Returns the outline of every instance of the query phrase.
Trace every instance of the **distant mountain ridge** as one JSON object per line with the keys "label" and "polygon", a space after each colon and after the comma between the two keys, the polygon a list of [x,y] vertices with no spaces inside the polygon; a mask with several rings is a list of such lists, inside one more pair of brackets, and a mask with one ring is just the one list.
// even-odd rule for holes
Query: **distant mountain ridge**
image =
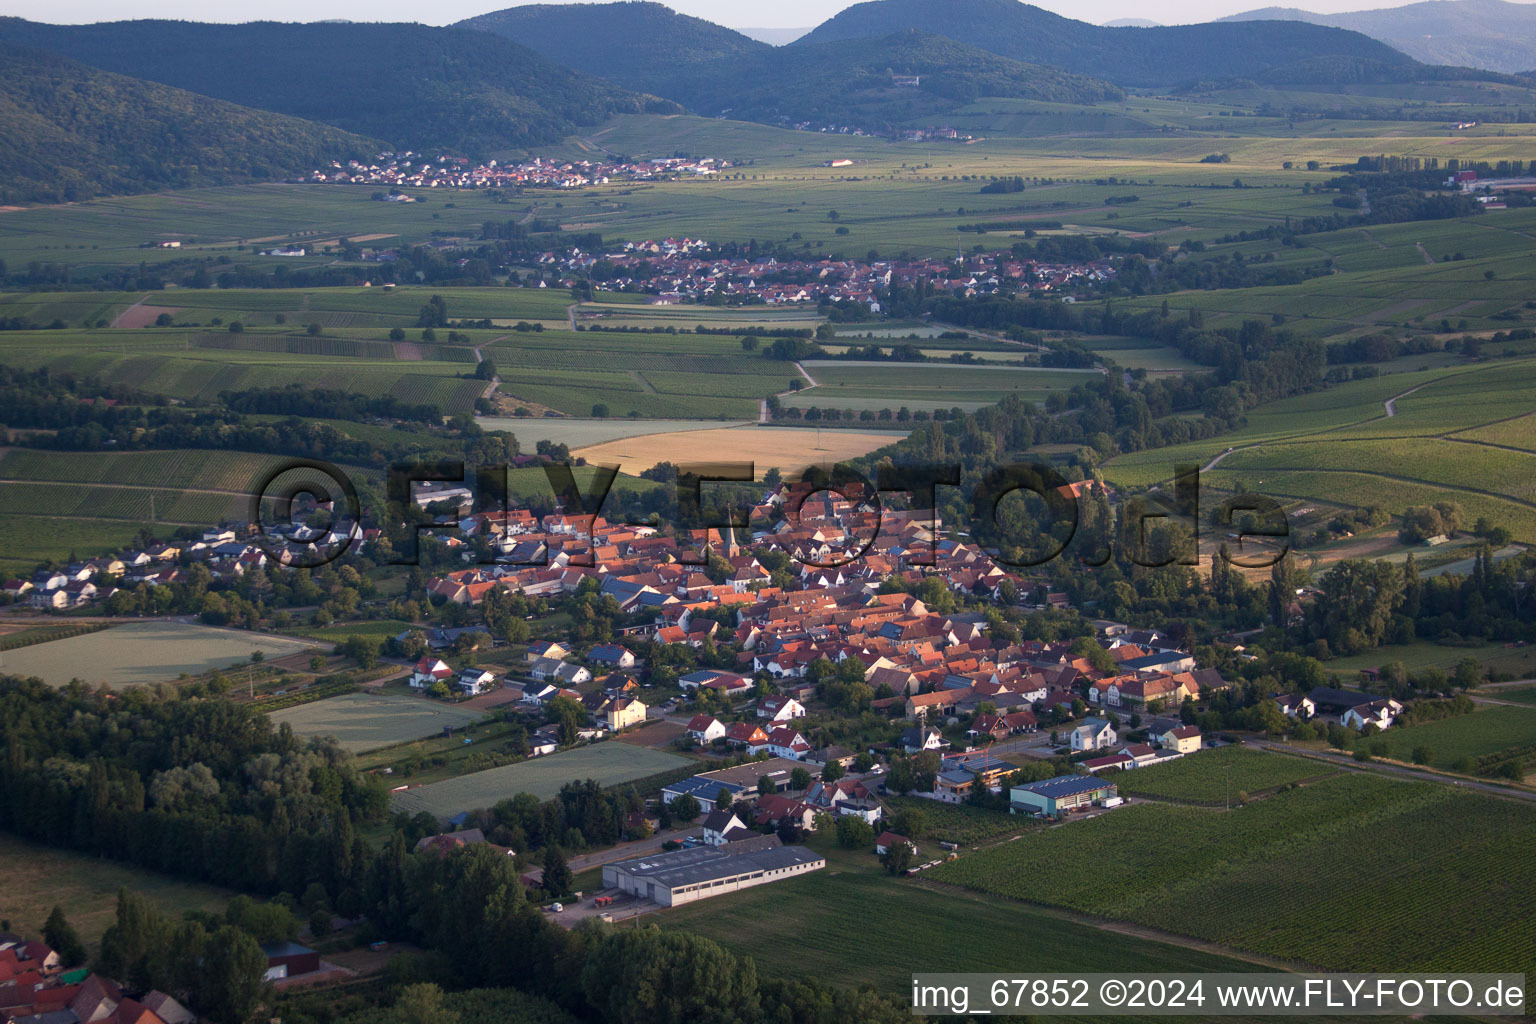
{"label": "distant mountain ridge", "polygon": [[171,87],[102,71],[56,55],[0,44],[0,123],[5,126],[0,155],[0,203],[76,201],[102,195],[299,176],[332,159],[366,157],[378,144],[332,127],[266,111],[252,110]]}
{"label": "distant mountain ridge", "polygon": [[913,30],[938,34],[1020,61],[1051,66],[1127,86],[1146,87],[1167,86],[1197,79],[1255,75],[1267,69],[1322,57],[1346,57],[1412,64],[1412,59],[1381,42],[1355,32],[1300,22],[1262,24],[1230,22],[1148,28],[1108,28],[1066,18],[1014,0],[870,0],[847,8],[790,46],[794,47],[845,39],[885,36],[894,31]]}
{"label": "distant mountain ridge", "polygon": [[481,15],[458,23],[455,28],[493,33],[512,40],[566,66],[622,84],[627,88],[662,95],[679,72],[727,59],[755,56],[771,51],[770,45],[702,19],[678,13],[662,4],[640,0],[605,3],[532,4]]}
{"label": "distant mountain ridge", "polygon": [[1514,74],[1536,67],[1536,4],[1506,2],[1502,0],[1428,0],[1399,7],[1326,15],[1295,8],[1269,7],[1233,15],[1221,21],[1287,20],[1359,31],[1426,63],[1472,67]]}
{"label": "distant mountain ridge", "polygon": [[317,121],[375,138],[397,147],[482,155],[557,141],[620,112],[678,112],[675,104],[638,94],[546,59],[535,51],[487,33],[409,24],[284,24],[259,22],[235,25],[166,21],[140,21],[78,25],[50,25],[0,18],[0,41],[58,53],[91,66],[248,106]]}
{"label": "distant mountain ridge", "polygon": [[1121,99],[1124,91],[1109,82],[1009,59],[935,34],[905,32],[875,39],[839,40],[805,46],[793,45],[705,68],[691,81],[678,81],[669,96],[700,112],[760,121],[833,122],[867,126],[892,125],[941,114],[985,95],[1084,104]]}
{"label": "distant mountain ridge", "polygon": [[768,121],[833,121],[846,124],[892,123],[941,113],[983,95],[1085,103],[1121,98],[1123,91],[1108,82],[1046,66],[1019,61],[936,33],[906,30],[868,38],[856,37],[774,47],[705,21],[677,14],[657,2],[623,2],[598,4],[532,5],[480,16],[459,24],[509,36],[554,60],[562,60],[624,86],[671,99],[698,113]]}

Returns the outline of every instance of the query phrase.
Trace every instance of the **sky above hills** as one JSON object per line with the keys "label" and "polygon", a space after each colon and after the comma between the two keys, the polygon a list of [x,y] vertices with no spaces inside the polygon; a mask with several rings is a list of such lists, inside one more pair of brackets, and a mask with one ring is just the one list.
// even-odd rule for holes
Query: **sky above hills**
{"label": "sky above hills", "polygon": [[[127,5],[117,0],[0,0],[0,14],[53,23],[80,23],[138,18],[158,18],[221,22],[242,22],[254,20],[314,21],[338,19],[361,21],[412,21],[441,26],[514,5],[506,0],[443,0],[426,6],[416,0],[268,0],[255,8],[243,0],[141,0]],[[1264,0],[1095,0],[1087,4],[1073,0],[1033,0],[1037,6],[1071,18],[1100,23],[1126,18],[1147,19],[1164,25],[1206,21],[1264,6]],[[777,0],[773,4],[743,3],[739,0],[665,0],[673,9],[731,27],[784,28],[810,28],[850,5],[849,0]],[[1318,13],[1333,13],[1401,6],[1396,0],[1303,0],[1289,5]]]}

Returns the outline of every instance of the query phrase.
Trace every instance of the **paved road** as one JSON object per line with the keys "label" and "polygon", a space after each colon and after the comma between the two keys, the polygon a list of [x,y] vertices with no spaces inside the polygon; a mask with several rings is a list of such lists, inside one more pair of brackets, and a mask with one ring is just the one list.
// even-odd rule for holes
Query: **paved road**
{"label": "paved road", "polygon": [[1326,752],[1302,750],[1288,744],[1266,740],[1248,740],[1250,745],[1277,752],[1307,757],[1331,763],[1345,770],[1368,771],[1395,776],[1413,781],[1429,782],[1464,789],[1481,791],[1492,795],[1536,803],[1536,793],[1483,782],[1453,778],[1435,773],[1417,770],[1379,762],[1364,764],[1354,761],[1351,756]]}
{"label": "paved road", "polygon": [[[622,843],[610,848],[568,858],[568,866],[574,874],[593,867],[660,851],[663,844],[671,840],[679,840],[688,836],[702,834],[702,827],[694,826],[661,831],[646,839]],[[529,868],[524,874],[538,879],[542,878],[542,866]]]}

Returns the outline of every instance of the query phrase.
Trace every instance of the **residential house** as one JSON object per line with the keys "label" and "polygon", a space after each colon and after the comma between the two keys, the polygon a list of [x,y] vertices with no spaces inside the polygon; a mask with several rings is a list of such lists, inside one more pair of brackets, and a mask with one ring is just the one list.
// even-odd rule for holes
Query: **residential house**
{"label": "residential house", "polygon": [[437,682],[447,683],[453,676],[453,671],[447,663],[440,659],[429,656],[423,656],[416,664],[413,672],[409,679],[409,684],[412,688],[419,689],[428,688]]}
{"label": "residential house", "polygon": [[753,834],[732,809],[721,810],[717,809],[709,814],[704,820],[702,828],[702,838],[705,843],[712,846],[720,846],[739,838],[746,838]]}
{"label": "residential house", "polygon": [[1071,731],[1070,744],[1073,751],[1093,751],[1107,748],[1114,745],[1117,739],[1114,728],[1107,720],[1098,718],[1088,718]]}
{"label": "residential house", "polygon": [[757,700],[756,713],[759,718],[765,718],[772,722],[781,722],[806,716],[806,709],[802,704],[793,698],[776,695],[771,695]]}
{"label": "residential house", "polygon": [[913,754],[929,750],[938,750],[948,746],[948,742],[944,740],[942,734],[938,729],[920,726],[905,728],[898,741],[904,751],[909,754]]}
{"label": "residential house", "polygon": [[733,746],[750,748],[760,748],[766,745],[768,737],[768,733],[755,723],[745,722],[733,723],[726,728],[725,737],[728,743]]}
{"label": "residential house", "polygon": [[1187,725],[1171,729],[1160,735],[1159,740],[1163,748],[1175,750],[1181,753],[1190,753],[1200,750],[1202,745],[1202,734],[1198,727],[1191,725]]}
{"label": "residential house", "polygon": [[625,647],[618,645],[600,645],[590,650],[586,657],[588,661],[613,669],[630,669],[634,667],[637,661],[635,655]]}
{"label": "residential house", "polygon": [[543,659],[562,660],[571,654],[570,649],[560,643],[551,641],[536,641],[529,646],[526,655],[527,662],[533,663]]}
{"label": "residential house", "polygon": [[904,844],[910,847],[914,855],[918,852],[918,848],[912,840],[890,831],[884,831],[875,840],[875,854],[883,856],[896,844]]}
{"label": "residential house", "polygon": [[490,671],[474,667],[462,669],[456,680],[455,685],[460,692],[472,697],[478,695],[492,685],[495,681],[495,676]]}
{"label": "residential house", "polygon": [[647,717],[647,706],[639,700],[631,697],[619,697],[612,700],[606,708],[606,725],[611,732],[616,732],[645,722]]}
{"label": "residential house", "polygon": [[696,716],[688,723],[687,730],[689,735],[696,743],[707,744],[726,736],[726,726],[713,716],[701,714]]}
{"label": "residential house", "polygon": [[1381,698],[1362,703],[1347,710],[1340,716],[1340,724],[1347,728],[1362,729],[1371,726],[1381,730],[1389,728],[1403,709],[1403,705],[1391,698]]}

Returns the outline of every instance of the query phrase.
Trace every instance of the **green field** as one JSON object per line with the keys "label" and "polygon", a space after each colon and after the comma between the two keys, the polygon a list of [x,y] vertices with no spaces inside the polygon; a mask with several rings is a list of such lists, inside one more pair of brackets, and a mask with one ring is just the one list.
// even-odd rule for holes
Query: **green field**
{"label": "green field", "polygon": [[857,361],[807,360],[802,365],[817,383],[781,400],[786,407],[850,409],[856,412],[900,409],[925,410],[959,408],[970,411],[1014,393],[1027,401],[1042,402],[1053,392],[1067,390],[1098,375],[1094,372],[993,365],[909,364]]}
{"label": "green field", "polygon": [[1087,821],[1073,822],[935,868],[928,876],[982,892],[1062,906],[1107,918],[1125,920],[1329,970],[1413,972],[1419,970],[1530,970],[1536,967],[1536,936],[1528,926],[1536,907],[1536,862],[1528,854],[1536,835],[1536,807],[1436,784],[1406,782],[1366,773],[1351,773],[1279,793],[1233,811],[1139,803]]}
{"label": "green field", "polygon": [[595,778],[604,786],[617,785],[687,765],[689,759],[633,744],[607,741],[410,789],[392,795],[392,809],[412,814],[424,811],[443,819],[463,811],[487,807],[525,791],[545,800],[554,797],[565,782]]}
{"label": "green field", "polygon": [[1314,761],[1238,746],[1227,746],[1219,748],[1208,748],[1167,763],[1120,772],[1113,778],[1123,794],[1223,807],[1229,797],[1236,803],[1240,794],[1257,795],[1284,785],[1334,774],[1331,769]]}
{"label": "green field", "polygon": [[1500,700],[1506,700],[1525,704],[1536,705],[1536,685],[1527,687],[1503,688],[1487,691],[1493,696]]}
{"label": "green field", "polygon": [[460,729],[485,718],[484,713],[433,700],[394,694],[354,693],[312,702],[270,713],[269,717],[275,725],[287,724],[300,737],[331,735],[349,752],[358,753],[441,733],[446,728]]}
{"label": "green field", "polygon": [[42,561],[49,559],[65,560],[74,555],[86,557],[118,550],[131,544],[141,525],[135,522],[88,517],[54,518],[11,511],[15,506],[3,506],[6,512],[0,515],[0,573],[8,577],[28,574]]}
{"label": "green field", "polygon": [[[910,991],[912,971],[1081,971],[1089,963],[1103,971],[1227,971],[1263,969],[1226,957],[1093,927],[1045,910],[958,891],[937,891],[912,881],[896,881],[884,873],[872,851],[842,851],[818,839],[816,848],[828,856],[828,866],[820,871],[662,912],[656,918],[664,928],[683,928],[716,940],[739,955],[751,955],[766,975],[804,976],[848,987],[870,984],[891,995]],[[860,934],[855,921],[877,926],[878,935]]]}
{"label": "green field", "polygon": [[1441,768],[1454,768],[1464,758],[1477,758],[1511,749],[1536,747],[1536,707],[1484,706],[1474,712],[1456,717],[1417,725],[1393,726],[1371,742],[1386,742],[1391,757],[1408,762],[1417,748],[1426,747],[1433,753],[1428,764]]}
{"label": "green field", "polygon": [[53,906],[61,906],[71,924],[93,953],[103,933],[113,924],[118,889],[127,889],[145,897],[150,903],[173,920],[179,920],[185,911],[221,913],[234,893],[214,886],[176,879],[98,858],[51,847],[37,846],[0,833],[0,875],[6,882],[0,889],[0,918],[10,921],[9,930],[28,938],[41,938],[43,926]]}
{"label": "green field", "polygon": [[[891,797],[886,800],[887,810],[893,815],[904,810],[911,810],[920,814],[924,825],[911,838],[917,840],[947,841],[967,845],[986,842],[1017,833],[1029,827],[1029,823],[1008,813],[961,805],[950,804],[919,797]],[[924,852],[938,854],[937,849]]]}
{"label": "green field", "polygon": [[[1522,539],[1536,539],[1536,489],[1529,483],[1536,456],[1477,438],[1479,429],[1527,414],[1531,389],[1536,386],[1536,360],[1518,359],[1355,381],[1255,408],[1241,428],[1208,440],[1144,451],[1112,459],[1104,468],[1106,479],[1122,485],[1143,486],[1169,479],[1176,464],[1209,466],[1201,479],[1220,491],[1241,488],[1281,498],[1343,506],[1377,505],[1395,514],[1412,505],[1456,500],[1473,519],[1484,515]],[[1394,415],[1386,415],[1386,401],[1393,400]]]}
{"label": "green field", "polygon": [[308,643],[268,634],[163,621],[139,621],[93,633],[26,647],[5,654],[5,672],[21,676],[35,676],[58,687],[76,678],[90,685],[104,684],[117,688],[174,680],[182,674],[192,675],[248,663],[252,653],[260,650],[267,659],[309,650]]}

